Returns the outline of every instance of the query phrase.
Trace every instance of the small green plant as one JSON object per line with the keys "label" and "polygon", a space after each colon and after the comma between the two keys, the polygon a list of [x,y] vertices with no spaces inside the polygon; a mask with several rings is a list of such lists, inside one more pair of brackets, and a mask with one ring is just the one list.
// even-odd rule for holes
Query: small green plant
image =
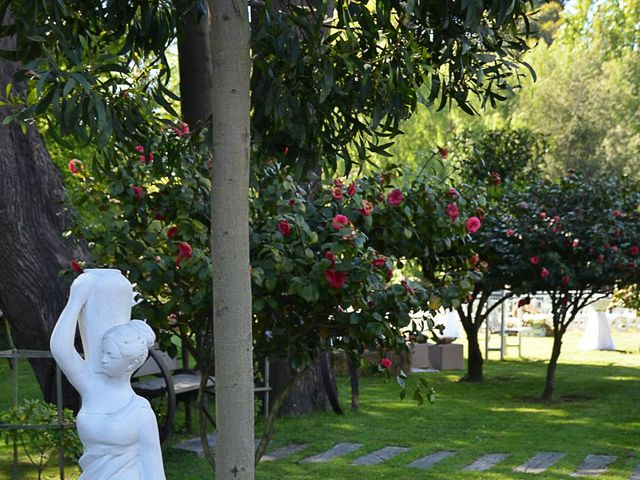
{"label": "small green plant", "polygon": [[[20,444],[29,461],[37,468],[39,480],[50,459],[56,454],[61,444],[64,449],[66,456],[77,462],[78,458],[82,451],[82,446],[75,429],[57,427],[58,420],[56,407],[39,399],[33,400],[28,400],[0,414],[0,424],[7,424],[25,427],[13,429],[0,429],[0,437],[8,444],[16,439]],[[63,421],[66,426],[75,422],[73,414],[70,410],[65,409],[63,413]],[[50,424],[52,428],[35,429],[31,427]]]}

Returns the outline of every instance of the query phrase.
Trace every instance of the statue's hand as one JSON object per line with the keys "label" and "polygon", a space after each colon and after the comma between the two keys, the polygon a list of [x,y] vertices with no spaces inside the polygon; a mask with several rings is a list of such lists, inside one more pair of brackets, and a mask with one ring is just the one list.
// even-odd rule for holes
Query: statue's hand
{"label": "statue's hand", "polygon": [[85,274],[81,274],[80,276],[75,279],[71,286],[69,299],[69,303],[74,303],[80,306],[84,306],[88,300],[91,293],[92,287],[92,283],[89,275]]}

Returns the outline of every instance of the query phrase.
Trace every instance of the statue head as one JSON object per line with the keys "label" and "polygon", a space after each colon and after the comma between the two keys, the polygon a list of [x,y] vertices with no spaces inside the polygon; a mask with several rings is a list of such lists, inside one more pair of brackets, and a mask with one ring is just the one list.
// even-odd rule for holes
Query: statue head
{"label": "statue head", "polygon": [[107,330],[103,337],[102,344],[102,372],[111,377],[129,376],[144,363],[147,357],[149,348],[152,347],[155,341],[155,335],[152,329],[144,322],[140,320],[132,320],[129,322],[114,326]]}

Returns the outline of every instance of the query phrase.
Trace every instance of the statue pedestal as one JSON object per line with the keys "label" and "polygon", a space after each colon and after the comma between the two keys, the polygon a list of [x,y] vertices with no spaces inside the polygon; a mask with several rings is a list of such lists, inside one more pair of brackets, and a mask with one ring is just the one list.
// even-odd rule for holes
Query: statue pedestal
{"label": "statue pedestal", "polygon": [[429,356],[429,349],[430,345],[423,343],[412,343],[410,347],[411,355],[411,367],[414,368],[429,369],[433,368]]}
{"label": "statue pedestal", "polygon": [[428,355],[432,368],[439,370],[460,370],[464,369],[463,345],[461,344],[449,343],[451,344],[444,344],[428,345]]}

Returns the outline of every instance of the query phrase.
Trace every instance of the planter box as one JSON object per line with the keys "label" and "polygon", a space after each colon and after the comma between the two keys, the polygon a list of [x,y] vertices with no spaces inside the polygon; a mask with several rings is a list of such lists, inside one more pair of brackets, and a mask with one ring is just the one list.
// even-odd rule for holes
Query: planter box
{"label": "planter box", "polygon": [[414,343],[410,345],[411,357],[411,368],[419,368],[428,369],[433,368],[429,356],[429,349],[430,345],[423,343]]}
{"label": "planter box", "polygon": [[463,345],[452,343],[450,344],[446,344],[428,345],[428,355],[432,368],[439,370],[460,370],[464,369]]}

